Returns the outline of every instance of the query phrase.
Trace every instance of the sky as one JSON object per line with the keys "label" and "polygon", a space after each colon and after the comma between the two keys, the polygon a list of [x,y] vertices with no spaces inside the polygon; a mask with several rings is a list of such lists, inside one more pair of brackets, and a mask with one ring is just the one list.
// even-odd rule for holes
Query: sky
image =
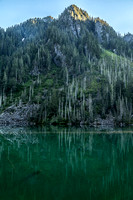
{"label": "sky", "polygon": [[13,25],[18,24],[25,21],[30,18],[51,16],[55,18],[57,18],[64,10],[66,8],[72,4],[76,5],[84,10],[86,10],[91,17],[99,17],[104,20],[108,22],[116,31],[117,32],[123,35],[129,32],[133,34],[133,0],[72,0],[64,0],[66,1],[60,0],[0,0],[0,27],[5,29]]}

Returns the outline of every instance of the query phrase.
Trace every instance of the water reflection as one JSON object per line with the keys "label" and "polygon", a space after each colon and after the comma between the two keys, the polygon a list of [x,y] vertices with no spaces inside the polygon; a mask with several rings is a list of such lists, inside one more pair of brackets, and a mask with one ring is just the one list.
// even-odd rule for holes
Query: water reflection
{"label": "water reflection", "polygon": [[112,129],[99,129],[77,128],[37,127],[39,128],[20,128],[2,127],[0,131],[0,199],[22,199],[27,200],[56,199],[60,200],[65,199],[93,199],[91,200],[100,199],[100,200],[105,199],[109,200],[113,199],[132,199],[133,195],[132,189],[133,185],[133,162],[132,158],[133,148],[133,129],[121,129],[116,130]]}

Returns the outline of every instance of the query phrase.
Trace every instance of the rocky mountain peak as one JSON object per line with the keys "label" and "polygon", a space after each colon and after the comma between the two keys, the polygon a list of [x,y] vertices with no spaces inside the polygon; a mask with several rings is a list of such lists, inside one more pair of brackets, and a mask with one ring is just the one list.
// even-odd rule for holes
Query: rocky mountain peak
{"label": "rocky mountain peak", "polygon": [[72,5],[68,7],[67,10],[68,12],[71,16],[73,18],[76,20],[85,21],[90,18],[87,12],[83,10],[80,8],[79,9],[76,5]]}
{"label": "rocky mountain peak", "polygon": [[86,11],[83,10],[75,5],[72,5],[70,6],[64,10],[64,12],[59,16],[58,20],[60,27],[64,29],[71,30],[75,36],[78,36],[80,33],[81,27],[81,23],[79,22],[84,22],[88,20],[92,20],[91,19]]}

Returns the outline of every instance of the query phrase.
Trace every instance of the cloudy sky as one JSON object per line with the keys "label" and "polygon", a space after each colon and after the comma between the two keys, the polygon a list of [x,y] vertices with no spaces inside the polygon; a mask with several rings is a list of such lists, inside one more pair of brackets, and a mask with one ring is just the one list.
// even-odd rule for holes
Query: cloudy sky
{"label": "cloudy sky", "polygon": [[87,11],[89,15],[95,17],[99,17],[103,19],[109,23],[116,31],[122,34],[129,32],[133,33],[133,0],[72,0],[64,0],[66,1],[60,0],[0,0],[0,27],[5,28],[22,22],[30,18],[39,17],[45,17],[49,15],[53,16],[53,17],[57,18],[60,13],[67,7],[72,4],[76,4],[79,7]]}

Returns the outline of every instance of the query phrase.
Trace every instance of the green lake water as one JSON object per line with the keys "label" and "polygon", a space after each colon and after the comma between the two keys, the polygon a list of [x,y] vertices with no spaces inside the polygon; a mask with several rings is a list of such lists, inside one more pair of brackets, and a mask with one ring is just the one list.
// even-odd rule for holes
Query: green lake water
{"label": "green lake water", "polygon": [[133,128],[123,129],[111,129],[69,128],[48,127],[28,128],[21,128],[1,127],[0,130],[0,200],[79,200],[133,200]]}

